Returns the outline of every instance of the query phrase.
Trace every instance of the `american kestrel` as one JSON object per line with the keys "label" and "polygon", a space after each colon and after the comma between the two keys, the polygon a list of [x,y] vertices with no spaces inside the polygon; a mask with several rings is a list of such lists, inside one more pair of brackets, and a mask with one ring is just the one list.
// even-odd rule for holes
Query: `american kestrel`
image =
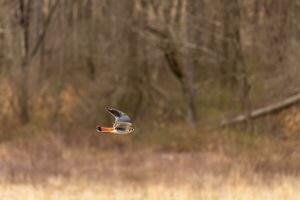
{"label": "american kestrel", "polygon": [[128,115],[116,109],[109,107],[111,108],[106,108],[106,112],[107,110],[115,119],[115,123],[114,121],[113,127],[105,127],[97,126],[96,130],[98,131],[96,132],[104,133],[123,134],[127,134],[133,132],[134,130],[133,126],[130,119]]}

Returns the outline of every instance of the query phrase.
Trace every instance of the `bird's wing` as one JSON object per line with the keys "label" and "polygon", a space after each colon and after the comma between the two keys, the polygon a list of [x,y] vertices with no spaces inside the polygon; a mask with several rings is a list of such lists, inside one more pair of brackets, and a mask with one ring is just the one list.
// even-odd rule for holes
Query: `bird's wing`
{"label": "bird's wing", "polygon": [[132,123],[130,122],[124,122],[116,121],[114,124],[115,129],[116,127],[123,128],[131,127],[132,125]]}
{"label": "bird's wing", "polygon": [[125,130],[123,131],[128,130],[132,127],[132,123],[128,122],[122,122],[116,121],[114,124],[114,128],[118,130]]}
{"label": "bird's wing", "polygon": [[115,123],[122,122],[126,122],[130,123],[131,120],[128,115],[116,109],[109,107],[111,108],[106,108],[107,111],[113,116],[114,116],[115,120]]}

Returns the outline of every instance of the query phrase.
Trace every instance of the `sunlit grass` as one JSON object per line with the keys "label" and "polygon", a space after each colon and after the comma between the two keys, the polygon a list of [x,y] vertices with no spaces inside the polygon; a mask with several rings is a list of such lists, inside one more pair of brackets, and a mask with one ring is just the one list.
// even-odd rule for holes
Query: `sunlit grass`
{"label": "sunlit grass", "polygon": [[12,200],[53,200],[67,199],[93,200],[91,199],[116,200],[128,199],[133,200],[169,200],[218,199],[268,199],[279,200],[284,199],[295,200],[300,198],[299,190],[300,188],[300,183],[297,178],[287,177],[279,177],[275,182],[267,183],[260,179],[256,179],[254,183],[248,183],[246,178],[241,174],[236,174],[220,180],[216,177],[210,176],[206,177],[201,185],[195,184],[192,177],[189,182],[173,183],[155,182],[140,184],[142,185],[125,182],[124,183],[116,181],[106,184],[99,180],[99,182],[82,180],[66,180],[59,177],[53,177],[48,179],[46,183],[40,184],[12,184],[4,182],[0,182],[0,195],[1,199]]}

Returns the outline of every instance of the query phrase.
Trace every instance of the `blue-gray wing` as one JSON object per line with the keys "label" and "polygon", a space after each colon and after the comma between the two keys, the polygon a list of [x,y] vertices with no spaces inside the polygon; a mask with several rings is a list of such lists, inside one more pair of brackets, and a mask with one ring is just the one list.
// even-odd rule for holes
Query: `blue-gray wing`
{"label": "blue-gray wing", "polygon": [[128,129],[132,128],[132,123],[128,122],[124,122],[116,121],[114,124],[114,128],[118,130],[125,131],[130,130]]}
{"label": "blue-gray wing", "polygon": [[116,109],[109,107],[111,108],[106,108],[106,109],[110,114],[114,116],[116,122],[114,123],[119,122],[130,122],[131,120],[128,115]]}

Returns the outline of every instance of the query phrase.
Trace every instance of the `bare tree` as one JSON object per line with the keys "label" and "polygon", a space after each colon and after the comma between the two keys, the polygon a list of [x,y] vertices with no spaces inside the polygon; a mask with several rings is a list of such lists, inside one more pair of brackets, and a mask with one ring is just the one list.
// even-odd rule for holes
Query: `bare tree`
{"label": "bare tree", "polygon": [[5,90],[10,94],[1,98],[3,102],[12,101],[10,106],[11,120],[16,119],[24,124],[34,120],[57,122],[66,121],[73,123],[78,120],[94,122],[102,112],[94,112],[109,104],[128,109],[136,119],[146,117],[155,119],[153,124],[160,124],[162,120],[171,121],[180,121],[183,117],[192,127],[199,121],[198,112],[201,117],[201,123],[226,115],[233,115],[241,112],[251,120],[252,108],[261,107],[269,102],[273,102],[298,91],[300,71],[297,67],[299,58],[299,4],[290,0],[283,3],[279,0],[269,1],[264,0],[245,2],[238,0],[229,0],[209,2],[202,0],[139,0],[129,1],[107,0],[103,1],[87,0],[83,1],[61,0],[1,0],[0,17],[0,81],[7,84]]}
{"label": "bare tree", "polygon": [[23,0],[19,0],[19,22],[21,29],[22,40],[23,48],[23,52],[21,64],[20,78],[18,87],[19,89],[18,97],[17,99],[19,107],[19,118],[22,124],[28,123],[30,119],[29,108],[29,99],[30,99],[28,90],[29,68],[32,60],[37,54],[44,40],[53,15],[60,1],[56,0],[53,5],[46,20],[42,31],[35,40],[33,43],[31,35],[32,33],[30,29],[31,27],[31,12],[33,5],[33,0],[29,0],[27,1]]}

